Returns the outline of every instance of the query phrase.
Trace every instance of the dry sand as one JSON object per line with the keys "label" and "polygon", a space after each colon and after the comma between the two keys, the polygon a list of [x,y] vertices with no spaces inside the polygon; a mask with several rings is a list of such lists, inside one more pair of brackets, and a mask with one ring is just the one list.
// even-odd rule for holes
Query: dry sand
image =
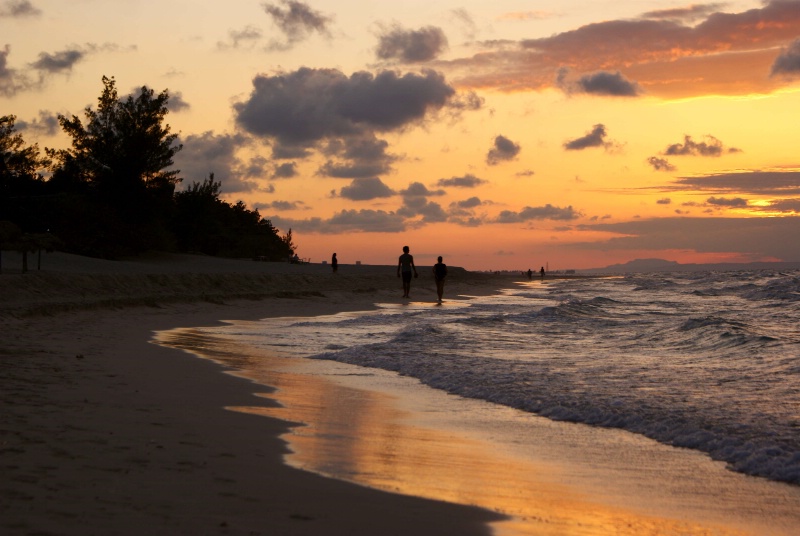
{"label": "dry sand", "polygon": [[[149,342],[154,331],[181,326],[213,325],[223,318],[247,320],[275,316],[296,316],[368,309],[375,301],[400,301],[401,289],[392,267],[340,265],[338,275],[323,265],[295,265],[169,255],[124,262],[103,261],[56,253],[29,260],[30,272],[20,273],[21,261],[17,255],[3,251],[0,294],[0,533],[9,535],[272,534],[489,534],[485,524],[499,515],[479,509],[381,492],[294,469],[282,463],[287,446],[279,437],[290,424],[276,419],[228,411],[223,407],[270,405],[271,400],[254,396],[251,382],[221,374],[221,366]],[[447,294],[484,294],[511,281],[507,277],[451,270]],[[422,277],[412,285],[415,299],[436,299],[433,279],[420,269]]]}

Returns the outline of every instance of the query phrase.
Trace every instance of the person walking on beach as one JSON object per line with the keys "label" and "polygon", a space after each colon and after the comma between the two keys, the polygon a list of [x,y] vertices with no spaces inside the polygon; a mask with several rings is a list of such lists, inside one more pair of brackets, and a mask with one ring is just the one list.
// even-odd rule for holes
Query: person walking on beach
{"label": "person walking on beach", "polygon": [[331,261],[331,264],[333,273],[337,273],[338,269],[338,265],[337,254],[333,253]]}
{"label": "person walking on beach", "polygon": [[410,287],[412,275],[416,278],[418,275],[414,263],[413,256],[409,254],[409,246],[403,246],[403,253],[399,258],[397,270],[397,276],[400,277],[402,271],[403,292],[404,290],[403,298],[410,298]]}
{"label": "person walking on beach", "polygon": [[529,268],[527,272],[528,278],[531,279],[532,279],[532,270]]}
{"label": "person walking on beach", "polygon": [[442,256],[438,256],[438,262],[433,267],[433,272],[436,285],[437,288],[438,302],[440,305],[442,302],[443,292],[445,279],[447,275],[447,266],[443,262]]}
{"label": "person walking on beach", "polygon": [[541,280],[544,280],[545,276],[545,268],[542,266],[540,270]]}

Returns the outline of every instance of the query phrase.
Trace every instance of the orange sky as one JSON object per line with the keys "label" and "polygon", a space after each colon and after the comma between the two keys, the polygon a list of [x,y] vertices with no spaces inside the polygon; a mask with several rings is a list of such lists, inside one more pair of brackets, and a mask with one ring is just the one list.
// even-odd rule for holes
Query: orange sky
{"label": "orange sky", "polygon": [[443,254],[446,263],[474,269],[587,268],[651,257],[686,262],[800,261],[800,166],[796,150],[800,63],[800,1],[779,0],[692,4],[669,1],[500,1],[415,1],[394,5],[377,1],[235,1],[226,3],[140,0],[62,2],[57,0],[0,0],[0,114],[13,114],[26,141],[53,148],[68,143],[54,121],[57,114],[79,114],[100,95],[102,75],[114,76],[122,92],[146,85],[172,94],[169,122],[185,146],[175,160],[186,185],[215,174],[228,201],[243,200],[284,231],[291,227],[299,255],[318,262],[337,252],[340,263],[394,264],[406,244],[422,266]]}

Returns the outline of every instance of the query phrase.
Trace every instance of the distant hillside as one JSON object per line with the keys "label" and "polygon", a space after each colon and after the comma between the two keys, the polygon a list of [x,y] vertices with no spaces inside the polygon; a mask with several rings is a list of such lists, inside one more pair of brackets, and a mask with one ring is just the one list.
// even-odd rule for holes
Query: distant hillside
{"label": "distant hillside", "polygon": [[660,259],[636,259],[623,264],[617,264],[601,268],[582,270],[578,271],[583,274],[633,273],[662,272],[720,271],[782,270],[800,270],[800,262],[770,262],[736,263],[694,264],[681,264],[677,262]]}

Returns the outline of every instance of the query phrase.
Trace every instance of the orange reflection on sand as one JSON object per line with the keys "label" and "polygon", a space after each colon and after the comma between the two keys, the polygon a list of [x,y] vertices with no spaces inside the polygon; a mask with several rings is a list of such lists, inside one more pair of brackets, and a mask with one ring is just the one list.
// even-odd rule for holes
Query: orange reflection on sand
{"label": "orange reflection on sand", "polygon": [[302,469],[388,491],[486,508],[511,516],[510,520],[494,525],[497,536],[533,535],[588,536],[624,535],[733,535],[750,533],[706,523],[700,524],[645,514],[628,508],[603,504],[602,498],[579,488],[559,483],[559,467],[546,463],[536,464],[532,460],[514,456],[488,441],[478,440],[447,427],[424,426],[391,395],[379,391],[355,388],[336,382],[334,377],[299,365],[309,360],[274,358],[242,345],[232,352],[224,339],[204,336],[200,330],[186,329],[158,334],[160,344],[184,349],[242,371],[236,374],[276,388],[276,392],[265,396],[278,402],[282,407],[231,407],[227,409],[306,424],[294,428],[285,437],[293,452],[287,456],[287,463]]}
{"label": "orange reflection on sand", "polygon": [[552,469],[497,453],[488,444],[455,434],[410,424],[410,415],[397,407],[391,396],[380,393],[349,388],[320,377],[273,371],[269,383],[278,388],[278,392],[269,396],[282,404],[282,408],[240,407],[231,409],[308,424],[294,429],[287,438],[294,452],[288,456],[288,462],[293,466],[384,490],[487,508],[512,516],[513,520],[498,524],[496,533],[502,535],[555,535],[742,534],[717,527],[701,527],[678,521],[648,517],[634,512],[597,503],[581,493],[540,476]]}

